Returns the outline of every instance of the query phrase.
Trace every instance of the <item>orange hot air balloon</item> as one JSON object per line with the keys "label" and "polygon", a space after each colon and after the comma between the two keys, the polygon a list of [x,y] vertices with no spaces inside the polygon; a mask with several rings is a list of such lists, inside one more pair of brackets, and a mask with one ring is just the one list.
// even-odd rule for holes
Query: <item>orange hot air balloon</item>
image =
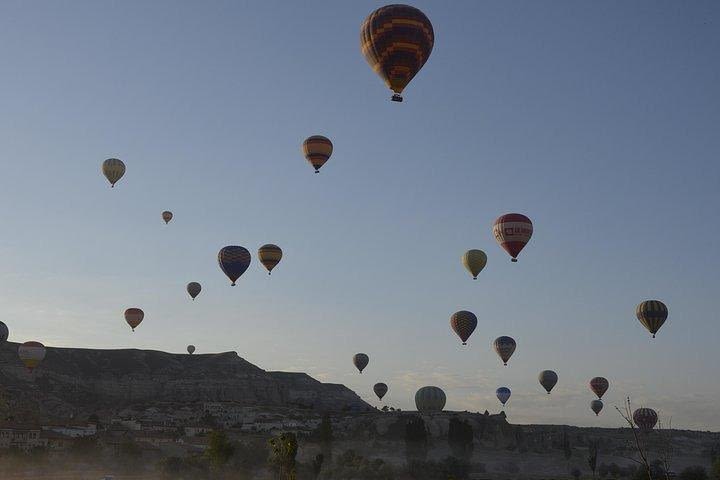
{"label": "orange hot air balloon", "polygon": [[314,135],[307,138],[303,143],[302,147],[303,153],[307,161],[312,165],[315,170],[315,173],[319,173],[320,168],[328,161],[333,151],[333,144],[328,138],[321,135]]}
{"label": "orange hot air balloon", "polygon": [[361,51],[370,66],[394,93],[391,98],[392,101],[403,102],[402,92],[428,60],[434,45],[434,33],[432,24],[423,12],[412,6],[395,4],[382,7],[372,12],[361,25]]}
{"label": "orange hot air balloon", "polygon": [[265,244],[259,248],[258,253],[258,257],[260,261],[267,270],[269,275],[270,275],[273,269],[275,268],[282,258],[283,253],[280,247],[276,245],[272,244]]}
{"label": "orange hot air balloon", "polygon": [[46,348],[42,343],[34,341],[28,341],[19,346],[18,351],[18,355],[21,361],[30,372],[38,366],[46,356]]}
{"label": "orange hot air balloon", "polygon": [[127,308],[124,314],[125,319],[128,324],[131,328],[133,332],[136,327],[140,325],[144,317],[144,313],[142,309],[136,308]]}
{"label": "orange hot air balloon", "polygon": [[466,345],[468,339],[477,327],[477,319],[476,315],[468,311],[458,311],[453,314],[450,319],[450,325],[452,329],[462,341],[462,345]]}

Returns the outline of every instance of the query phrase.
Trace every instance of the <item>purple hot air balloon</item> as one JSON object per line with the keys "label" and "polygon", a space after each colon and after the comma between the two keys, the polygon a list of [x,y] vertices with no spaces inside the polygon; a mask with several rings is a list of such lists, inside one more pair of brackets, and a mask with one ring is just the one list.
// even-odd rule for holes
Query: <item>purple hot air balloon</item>
{"label": "purple hot air balloon", "polygon": [[236,281],[249,267],[251,260],[251,254],[247,249],[241,246],[226,246],[221,249],[218,254],[218,262],[221,269],[231,281],[231,285],[234,286]]}

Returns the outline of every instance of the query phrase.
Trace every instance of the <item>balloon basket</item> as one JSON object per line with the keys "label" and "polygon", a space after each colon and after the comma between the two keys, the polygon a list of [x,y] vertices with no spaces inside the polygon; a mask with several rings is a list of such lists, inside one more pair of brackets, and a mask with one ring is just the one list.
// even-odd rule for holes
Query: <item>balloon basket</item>
{"label": "balloon basket", "polygon": [[391,97],[391,101],[396,102],[401,102],[403,101],[403,97],[399,94],[395,94]]}

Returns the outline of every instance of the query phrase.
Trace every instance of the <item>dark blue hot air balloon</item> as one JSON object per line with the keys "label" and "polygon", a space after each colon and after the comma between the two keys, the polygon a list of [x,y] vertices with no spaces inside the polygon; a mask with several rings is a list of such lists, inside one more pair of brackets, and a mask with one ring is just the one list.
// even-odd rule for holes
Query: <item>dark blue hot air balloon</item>
{"label": "dark blue hot air balloon", "polygon": [[236,281],[249,267],[251,260],[251,254],[247,249],[241,246],[226,246],[221,249],[218,254],[218,262],[221,269],[231,281],[234,287]]}
{"label": "dark blue hot air balloon", "polygon": [[498,399],[502,404],[504,406],[509,399],[511,395],[511,391],[509,388],[505,387],[501,387],[496,390],[496,395]]}

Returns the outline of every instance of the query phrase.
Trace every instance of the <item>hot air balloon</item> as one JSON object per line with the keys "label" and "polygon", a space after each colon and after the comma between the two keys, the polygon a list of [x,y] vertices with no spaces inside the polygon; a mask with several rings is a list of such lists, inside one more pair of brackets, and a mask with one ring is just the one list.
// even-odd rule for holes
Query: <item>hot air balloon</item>
{"label": "hot air balloon", "polygon": [[462,262],[465,267],[473,277],[473,279],[477,279],[477,277],[486,265],[487,261],[487,256],[482,250],[472,249],[466,252],[462,257]]}
{"label": "hot air balloon", "polygon": [[188,345],[187,348],[187,352],[191,355],[195,352],[196,348],[194,345]]}
{"label": "hot air balloon", "polygon": [[361,26],[361,51],[371,67],[394,93],[391,99],[400,103],[404,98],[400,95],[406,87],[427,61],[432,51],[434,43],[434,33],[432,25],[428,18],[419,9],[409,6],[396,4],[379,8],[370,14]]}
{"label": "hot air balloon", "polygon": [[191,282],[187,284],[186,289],[189,295],[190,295],[193,300],[201,293],[202,288],[200,283],[196,282]]}
{"label": "hot air balloon", "polygon": [[657,332],[665,322],[668,316],[668,310],[666,306],[663,302],[656,300],[648,300],[640,303],[636,308],[636,315],[638,319],[652,335],[654,339]]}
{"label": "hot air balloon", "polygon": [[144,317],[144,311],[138,308],[127,308],[124,314],[125,319],[128,324],[131,328],[133,332],[137,326],[142,322]]}
{"label": "hot air balloon", "polygon": [[647,432],[653,429],[658,421],[658,417],[657,413],[653,409],[647,408],[640,408],[635,410],[633,414],[633,421],[638,427],[641,431]]}
{"label": "hot air balloon", "polygon": [[231,285],[234,286],[237,279],[246,271],[250,264],[251,260],[250,252],[242,246],[226,246],[221,249],[218,254],[218,262],[221,269],[231,281]]}
{"label": "hot air balloon", "polygon": [[120,160],[115,158],[111,158],[104,161],[102,165],[102,172],[109,182],[111,183],[111,187],[114,187],[115,183],[119,181],[125,173],[126,169],[125,164]]}
{"label": "hot air balloon", "polygon": [[476,328],[477,324],[477,317],[472,312],[466,311],[458,311],[453,314],[450,319],[450,325],[453,330],[460,338],[463,345],[466,345],[467,340]]}
{"label": "hot air balloon", "polygon": [[280,247],[276,245],[272,244],[265,244],[259,248],[258,253],[258,257],[259,261],[263,264],[268,271],[269,276],[274,268],[275,268],[282,258],[282,251]]}
{"label": "hot air balloon", "polygon": [[600,412],[603,408],[603,403],[600,399],[595,399],[590,402],[590,407],[593,412],[598,416]]}
{"label": "hot air balloon", "polygon": [[173,213],[169,211],[163,211],[162,214],[162,218],[165,222],[167,224],[171,221],[173,217]]}
{"label": "hot air balloon", "polygon": [[517,257],[521,251],[529,241],[533,232],[533,226],[531,220],[523,214],[511,213],[503,215],[496,220],[493,227],[493,234],[497,242],[511,257],[511,262],[517,262]]}
{"label": "hot air balloon", "polygon": [[0,321],[0,346],[1,346],[7,341],[9,334],[9,332],[8,328],[4,322]]}
{"label": "hot air balloon", "polygon": [[589,385],[591,390],[597,395],[598,399],[602,399],[602,397],[609,388],[609,383],[607,379],[603,377],[595,377],[590,380]]}
{"label": "hot air balloon", "polygon": [[320,135],[313,135],[304,140],[302,147],[303,153],[308,162],[314,167],[315,173],[319,173],[319,169],[328,161],[333,151],[333,144],[328,138]]}
{"label": "hot air balloon", "polygon": [[40,364],[45,357],[46,353],[46,348],[42,343],[34,341],[28,341],[19,346],[18,351],[18,355],[21,361],[30,372]]}
{"label": "hot air balloon", "polygon": [[540,384],[544,387],[549,395],[551,391],[556,384],[558,380],[558,376],[554,371],[550,370],[545,370],[539,373],[538,379]]}
{"label": "hot air balloon", "polygon": [[388,386],[384,383],[376,383],[373,388],[374,392],[381,401],[383,397],[384,397],[388,390]]}
{"label": "hot air balloon", "polygon": [[507,336],[500,336],[494,340],[493,347],[496,352],[503,362],[505,366],[516,349],[516,344],[515,340],[511,337]]}
{"label": "hot air balloon", "polygon": [[504,407],[511,395],[511,391],[509,388],[505,387],[501,387],[496,390],[496,395],[498,399]]}
{"label": "hot air balloon", "polygon": [[369,362],[369,356],[364,353],[358,353],[353,356],[353,363],[360,373],[365,369]]}
{"label": "hot air balloon", "polygon": [[415,395],[415,402],[418,412],[426,414],[441,412],[446,404],[446,396],[442,389],[434,386],[424,386],[417,391]]}

